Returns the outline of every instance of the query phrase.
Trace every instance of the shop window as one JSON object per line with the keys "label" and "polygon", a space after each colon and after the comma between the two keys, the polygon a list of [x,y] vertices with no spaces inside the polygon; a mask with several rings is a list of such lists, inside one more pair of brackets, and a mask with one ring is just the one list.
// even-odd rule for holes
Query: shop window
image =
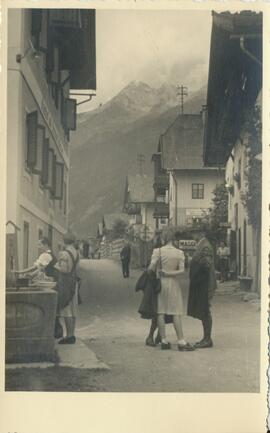
{"label": "shop window", "polygon": [[203,199],[204,197],[204,184],[199,184],[195,183],[197,184],[192,184],[192,199]]}

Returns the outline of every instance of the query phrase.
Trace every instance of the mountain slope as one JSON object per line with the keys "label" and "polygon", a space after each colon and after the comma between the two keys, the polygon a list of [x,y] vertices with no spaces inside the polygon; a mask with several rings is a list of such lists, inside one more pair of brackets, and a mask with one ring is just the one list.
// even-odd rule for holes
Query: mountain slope
{"label": "mountain slope", "polygon": [[[131,83],[131,88],[126,88],[99,110],[81,114],[76,135],[72,140],[71,151],[70,219],[71,225],[78,235],[95,234],[97,229],[97,224],[101,219],[103,214],[120,211],[123,205],[125,178],[127,174],[136,174],[139,170],[136,158],[139,153],[145,155],[145,162],[143,166],[143,172],[147,174],[153,174],[153,167],[151,163],[151,157],[157,148],[159,137],[170,125],[178,114],[179,108],[175,106],[167,86],[164,90],[154,89],[152,93],[150,87],[141,83]],[[195,94],[185,103],[185,113],[198,113],[205,102],[205,88]],[[132,104],[125,99],[127,95],[133,94]],[[162,98],[166,98],[166,102],[162,102]]]}

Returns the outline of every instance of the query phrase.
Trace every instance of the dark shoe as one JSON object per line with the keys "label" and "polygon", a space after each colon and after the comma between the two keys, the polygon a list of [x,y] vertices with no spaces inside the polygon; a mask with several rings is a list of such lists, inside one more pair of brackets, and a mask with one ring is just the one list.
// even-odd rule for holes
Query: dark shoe
{"label": "dark shoe", "polygon": [[76,340],[75,336],[70,336],[72,337],[66,337],[61,339],[58,343],[59,344],[73,344],[77,341]]}
{"label": "dark shoe", "polygon": [[159,333],[158,333],[154,341],[155,341],[156,346],[157,345],[161,343],[161,338]]}
{"label": "dark shoe", "polygon": [[147,337],[145,343],[147,346],[155,347],[156,346],[152,338],[151,337]]}
{"label": "dark shoe", "polygon": [[161,342],[161,349],[163,350],[167,350],[171,349],[171,344],[169,342],[165,343]]}
{"label": "dark shoe", "polygon": [[212,339],[207,339],[209,340],[204,340],[196,344],[196,348],[198,349],[209,348],[213,347],[213,343]]}
{"label": "dark shoe", "polygon": [[194,347],[197,348],[197,346],[201,345],[205,340],[204,337],[203,339],[199,341],[194,344]]}
{"label": "dark shoe", "polygon": [[178,350],[181,351],[194,351],[195,349],[195,347],[189,343],[184,344],[186,345],[182,345],[178,344]]}

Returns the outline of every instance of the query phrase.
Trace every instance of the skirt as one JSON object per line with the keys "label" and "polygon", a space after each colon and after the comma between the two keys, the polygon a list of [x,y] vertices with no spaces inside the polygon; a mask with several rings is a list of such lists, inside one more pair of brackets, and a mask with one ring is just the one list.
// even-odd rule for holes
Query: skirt
{"label": "skirt", "polygon": [[73,297],[67,306],[60,310],[59,315],[59,316],[64,318],[67,317],[71,317],[75,318],[77,316],[78,308],[78,286],[76,283],[76,288],[75,293]]}
{"label": "skirt", "polygon": [[183,302],[182,291],[179,283],[177,278],[173,277],[167,277],[161,279],[161,291],[158,295],[157,313],[160,314],[181,315],[185,314]]}

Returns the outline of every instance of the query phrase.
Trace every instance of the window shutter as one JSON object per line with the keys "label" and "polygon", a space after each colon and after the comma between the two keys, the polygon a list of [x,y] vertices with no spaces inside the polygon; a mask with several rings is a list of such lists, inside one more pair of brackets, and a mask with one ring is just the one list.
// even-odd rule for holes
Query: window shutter
{"label": "window shutter", "polygon": [[45,187],[51,191],[53,190],[53,173],[54,167],[53,169],[54,163],[54,153],[53,149],[49,148],[48,155],[48,179]]}
{"label": "window shutter", "polygon": [[76,130],[76,99],[66,98],[65,103],[65,125],[68,131],[69,130]]}
{"label": "window shutter", "polygon": [[37,132],[36,151],[36,160],[32,167],[32,172],[35,174],[41,174],[42,172],[43,158],[43,147],[45,139],[45,128],[42,126],[38,125],[37,128]]}
{"label": "window shutter", "polygon": [[52,181],[51,194],[53,198],[55,198],[56,184],[56,157],[55,152],[53,156],[52,169]]}
{"label": "window shutter", "polygon": [[57,200],[62,200],[63,196],[63,184],[64,168],[64,164],[59,162],[56,162],[55,165],[55,187],[54,198]]}
{"label": "window shutter", "polygon": [[27,121],[26,119],[27,127],[27,166],[31,169],[36,164],[37,156],[37,129],[38,115],[37,111],[27,114]]}
{"label": "window shutter", "polygon": [[45,139],[43,145],[43,157],[42,166],[41,183],[45,186],[48,182],[48,178],[49,160],[49,139]]}

